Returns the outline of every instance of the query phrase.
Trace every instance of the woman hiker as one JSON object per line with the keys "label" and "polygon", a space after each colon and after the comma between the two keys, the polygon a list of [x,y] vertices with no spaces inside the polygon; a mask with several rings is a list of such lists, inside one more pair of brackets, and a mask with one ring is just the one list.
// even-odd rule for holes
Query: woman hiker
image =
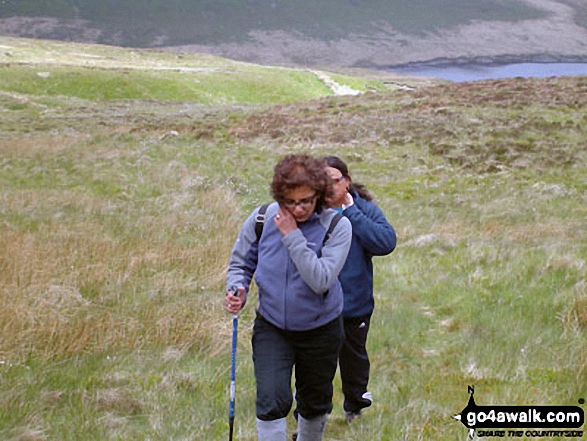
{"label": "woman hiker", "polygon": [[[228,269],[225,309],[234,315],[244,306],[253,275],[258,288],[259,296],[252,339],[254,369],[257,387],[256,404],[257,433],[259,441],[283,441],[287,439],[286,418],[291,409],[294,398],[291,387],[292,372],[295,372],[295,399],[299,416],[297,430],[299,441],[318,441],[322,439],[327,417],[332,410],[333,381],[343,336],[342,312],[343,308],[343,295],[338,276],[346,260],[351,243],[352,232],[349,220],[326,207],[326,198],[332,196],[333,184],[327,173],[324,161],[308,155],[288,155],[276,165],[271,186],[271,193],[276,202],[268,206],[264,215],[260,207],[254,210],[243,225],[233,248]],[[232,295],[233,286],[237,288],[237,295]],[[259,222],[262,228],[258,238]]]}
{"label": "woman hiker", "polygon": [[372,200],[372,196],[364,186],[353,182],[347,166],[341,159],[335,156],[329,156],[325,158],[328,173],[334,184],[334,193],[327,200],[328,206],[343,213],[352,225],[352,241],[348,257],[339,277],[344,293],[343,319],[345,336],[339,357],[339,363],[344,399],[343,408],[347,423],[360,416],[363,409],[372,405],[372,397],[367,388],[370,374],[370,363],[366,347],[371,318],[374,308],[373,285],[373,270],[372,257],[390,254],[396,247],[396,233],[382,212]]}

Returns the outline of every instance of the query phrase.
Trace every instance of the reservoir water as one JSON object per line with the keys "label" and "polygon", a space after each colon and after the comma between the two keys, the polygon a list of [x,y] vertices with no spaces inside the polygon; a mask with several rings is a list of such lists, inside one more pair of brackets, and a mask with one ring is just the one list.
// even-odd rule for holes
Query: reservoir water
{"label": "reservoir water", "polygon": [[587,76],[587,63],[512,63],[514,64],[494,65],[473,64],[453,65],[442,65],[438,66],[425,64],[391,67],[386,71],[413,76],[433,77],[458,82],[472,81],[490,79],[497,79],[521,77],[527,78],[534,77],[538,78],[558,76]]}

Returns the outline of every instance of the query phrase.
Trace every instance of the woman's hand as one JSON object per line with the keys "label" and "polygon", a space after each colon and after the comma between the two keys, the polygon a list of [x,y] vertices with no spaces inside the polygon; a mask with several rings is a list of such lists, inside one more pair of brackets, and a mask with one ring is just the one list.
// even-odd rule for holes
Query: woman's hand
{"label": "woman's hand", "polygon": [[345,201],[342,206],[343,211],[344,210],[349,207],[353,205],[354,205],[354,200],[351,194],[348,191],[345,197]]}
{"label": "woman's hand", "polygon": [[279,231],[285,236],[293,231],[298,228],[297,223],[290,211],[282,207],[281,206],[274,218],[274,221]]}
{"label": "woman's hand", "polygon": [[229,291],[227,293],[225,297],[225,310],[232,314],[237,314],[243,307],[245,303],[245,287],[239,287],[236,295]]}

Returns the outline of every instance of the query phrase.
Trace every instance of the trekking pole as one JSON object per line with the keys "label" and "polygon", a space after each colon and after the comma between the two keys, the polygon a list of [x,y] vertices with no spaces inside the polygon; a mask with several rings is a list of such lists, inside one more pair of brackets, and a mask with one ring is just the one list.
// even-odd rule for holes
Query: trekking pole
{"label": "trekking pole", "polygon": [[[233,435],[235,412],[235,400],[236,360],[237,341],[238,321],[238,313],[232,315],[233,322],[232,343],[231,363],[230,386],[230,394],[229,417],[229,441],[233,441]],[[230,290],[234,296],[238,295],[238,288],[233,286]]]}

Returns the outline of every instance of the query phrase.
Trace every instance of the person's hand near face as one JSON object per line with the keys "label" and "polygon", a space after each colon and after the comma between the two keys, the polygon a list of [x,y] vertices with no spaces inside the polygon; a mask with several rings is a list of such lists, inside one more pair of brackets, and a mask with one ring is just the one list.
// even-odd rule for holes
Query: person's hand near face
{"label": "person's hand near face", "polygon": [[329,198],[327,198],[327,202],[330,208],[338,208],[352,205],[353,201],[351,194],[349,192],[350,178],[345,177],[339,170],[333,167],[327,167],[326,170],[333,182],[333,195]]}
{"label": "person's hand near face", "polygon": [[284,200],[280,204],[280,208],[274,219],[277,227],[284,236],[290,233],[297,228],[297,224],[308,220],[315,210],[317,197],[316,191],[308,186],[301,186],[286,191]]}
{"label": "person's hand near face", "polygon": [[294,217],[290,211],[286,208],[280,207],[278,212],[274,218],[275,223],[280,232],[285,236],[293,231],[298,228],[297,223]]}

